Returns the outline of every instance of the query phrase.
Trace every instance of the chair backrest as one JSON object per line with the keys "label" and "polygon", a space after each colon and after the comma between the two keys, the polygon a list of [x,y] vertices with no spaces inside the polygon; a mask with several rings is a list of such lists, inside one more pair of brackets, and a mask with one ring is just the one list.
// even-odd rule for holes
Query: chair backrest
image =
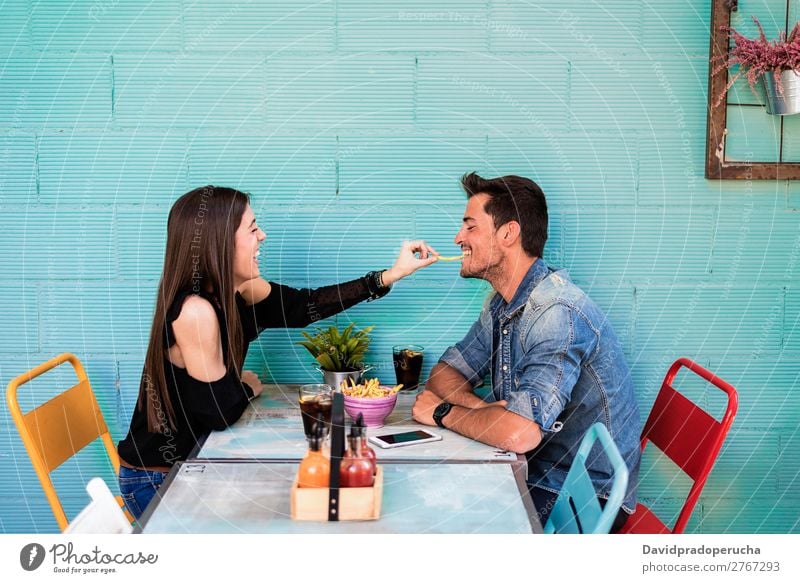
{"label": "chair backrest", "polygon": [[[50,473],[73,455],[98,438],[102,440],[115,471],[119,472],[119,458],[113,441],[82,364],[73,354],[64,353],[9,381],[6,396],[12,418],[19,432],[58,524],[62,530],[68,526],[68,520],[50,478]],[[41,405],[23,414],[18,403],[17,393],[18,387],[68,361],[73,367],[78,381],[75,385]]]}
{"label": "chair backrest", "polygon": [[[641,440],[642,452],[650,441],[684,471],[694,481],[672,531],[677,534],[683,532],[734,419],[738,408],[738,396],[735,388],[706,369],[687,358],[680,358],[669,368],[643,430]],[[681,368],[686,368],[725,392],[728,398],[726,410],[720,422],[673,388],[675,377]]]}
{"label": "chair backrest", "polygon": [[105,482],[99,476],[90,480],[86,488],[92,500],[69,524],[64,530],[64,534],[131,534],[133,527]]}
{"label": "chair backrest", "polygon": [[[623,501],[629,478],[628,469],[606,426],[599,422],[592,425],[582,439],[580,446],[553,508],[544,529],[544,533],[583,534],[600,534],[609,532]],[[586,461],[595,442],[598,441],[611,461],[614,469],[614,477],[611,491],[605,506],[601,508],[596,492],[586,469]]]}

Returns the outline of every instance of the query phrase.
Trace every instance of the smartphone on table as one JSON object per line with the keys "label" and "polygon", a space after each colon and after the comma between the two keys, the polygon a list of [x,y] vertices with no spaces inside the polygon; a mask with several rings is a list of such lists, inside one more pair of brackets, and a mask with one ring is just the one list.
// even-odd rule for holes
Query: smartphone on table
{"label": "smartphone on table", "polygon": [[428,431],[420,429],[406,432],[390,434],[370,436],[369,441],[381,448],[386,449],[399,447],[442,440],[442,436]]}

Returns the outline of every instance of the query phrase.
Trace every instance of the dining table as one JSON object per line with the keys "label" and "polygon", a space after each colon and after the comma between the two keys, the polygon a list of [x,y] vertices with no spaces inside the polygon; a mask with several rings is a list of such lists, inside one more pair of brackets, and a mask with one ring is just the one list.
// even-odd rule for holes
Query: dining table
{"label": "dining table", "polygon": [[175,464],[154,499],[137,523],[136,533],[299,533],[303,534],[342,533],[487,533],[526,534],[543,532],[526,485],[527,467],[525,457],[478,442],[446,429],[425,427],[412,419],[411,410],[418,391],[400,391],[395,408],[380,428],[368,428],[369,436],[426,428],[441,436],[442,440],[383,450],[372,444],[383,472],[383,491],[380,517],[375,520],[316,522],[291,519],[290,490],[300,462],[308,450],[298,402],[298,384],[270,384],[248,407],[238,421],[223,431],[213,431],[200,440],[186,461]]}

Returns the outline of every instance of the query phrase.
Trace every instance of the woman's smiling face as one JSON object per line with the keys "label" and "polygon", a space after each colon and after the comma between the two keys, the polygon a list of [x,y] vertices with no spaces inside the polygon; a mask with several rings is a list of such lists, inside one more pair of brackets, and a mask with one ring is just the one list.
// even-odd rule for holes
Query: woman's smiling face
{"label": "woman's smiling face", "polygon": [[234,282],[236,287],[247,281],[256,278],[260,275],[258,262],[259,246],[266,239],[266,235],[257,225],[254,212],[248,204],[235,235],[234,264]]}

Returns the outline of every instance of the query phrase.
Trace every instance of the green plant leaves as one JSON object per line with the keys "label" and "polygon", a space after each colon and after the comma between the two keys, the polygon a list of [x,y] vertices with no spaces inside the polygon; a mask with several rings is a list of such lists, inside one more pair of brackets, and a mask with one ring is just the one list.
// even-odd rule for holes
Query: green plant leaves
{"label": "green plant leaves", "polygon": [[336,364],[329,354],[321,353],[316,358],[316,359],[324,370],[337,370]]}
{"label": "green plant leaves", "polygon": [[307,341],[300,341],[296,343],[306,348],[315,358],[320,352],[318,348],[313,342]]}
{"label": "green plant leaves", "polygon": [[361,368],[370,342],[369,333],[373,330],[374,326],[355,331],[355,321],[341,331],[334,325],[327,328],[317,328],[314,336],[304,331],[300,333],[307,339],[296,343],[305,347],[317,361],[323,369],[331,371],[343,371]]}

